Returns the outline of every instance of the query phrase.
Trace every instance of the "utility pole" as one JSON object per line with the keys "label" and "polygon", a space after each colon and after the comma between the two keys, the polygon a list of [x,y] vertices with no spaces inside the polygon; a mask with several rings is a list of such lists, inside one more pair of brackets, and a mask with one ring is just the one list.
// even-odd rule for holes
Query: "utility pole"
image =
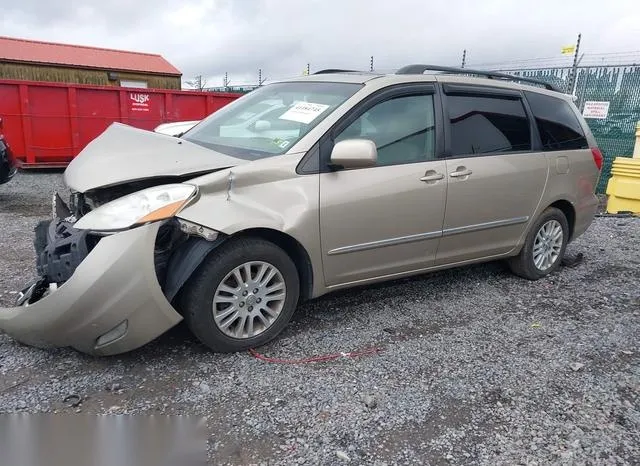
{"label": "utility pole", "polygon": [[575,87],[577,80],[577,69],[579,61],[578,59],[580,42],[581,40],[581,33],[579,33],[577,39],[574,55],[573,63],[568,84],[567,93],[574,94],[575,92]]}
{"label": "utility pole", "polygon": [[464,49],[463,52],[462,59],[461,68],[464,68],[466,63],[466,49]]}
{"label": "utility pole", "polygon": [[374,58],[372,55],[370,58],[370,71],[373,71],[374,69]]}

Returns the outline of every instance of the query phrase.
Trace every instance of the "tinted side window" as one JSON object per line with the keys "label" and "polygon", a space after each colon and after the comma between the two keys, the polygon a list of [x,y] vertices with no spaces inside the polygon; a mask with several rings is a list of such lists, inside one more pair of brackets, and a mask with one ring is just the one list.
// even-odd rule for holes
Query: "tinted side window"
{"label": "tinted side window", "polygon": [[531,150],[531,134],[530,127],[523,104],[519,99],[466,95],[448,95],[447,102],[451,132],[451,146],[452,156],[498,153]]}
{"label": "tinted side window", "polygon": [[434,102],[433,95],[415,95],[395,98],[379,103],[368,110],[350,125],[336,138],[335,142],[348,139],[369,139],[375,143],[378,151],[378,165],[391,165],[430,160],[434,159],[435,149],[435,135]]}
{"label": "tinted side window", "polygon": [[536,123],[538,127],[544,150],[552,151],[557,150],[563,150],[584,149],[588,148],[588,143],[581,125],[572,108],[565,100],[533,92],[525,92],[527,100],[535,117]]}

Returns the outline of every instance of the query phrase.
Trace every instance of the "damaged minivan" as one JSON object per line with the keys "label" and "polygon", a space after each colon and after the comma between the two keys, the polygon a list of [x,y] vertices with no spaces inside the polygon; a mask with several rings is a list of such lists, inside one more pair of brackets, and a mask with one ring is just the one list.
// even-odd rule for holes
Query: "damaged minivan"
{"label": "damaged minivan", "polygon": [[0,329],[25,343],[37,346],[70,346],[88,354],[111,355],[129,351],[148,343],[184,319],[197,338],[214,351],[231,352],[261,346],[281,333],[300,302],[337,290],[477,262],[505,259],[517,275],[534,280],[558,270],[568,242],[582,234],[591,223],[598,205],[594,192],[603,158],[571,98],[541,82],[491,73],[412,64],[391,75],[333,70],[260,87],[208,117],[178,138],[114,123],[69,164],[64,176],[71,198],[54,195],[54,216],[36,227],[37,278],[22,290],[15,307],[0,309]]}

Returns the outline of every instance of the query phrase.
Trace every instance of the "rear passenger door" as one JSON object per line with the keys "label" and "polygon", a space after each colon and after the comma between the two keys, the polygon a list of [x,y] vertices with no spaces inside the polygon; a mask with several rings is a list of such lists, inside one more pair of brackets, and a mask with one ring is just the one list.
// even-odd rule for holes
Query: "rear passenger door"
{"label": "rear passenger door", "polygon": [[589,144],[588,137],[595,148],[595,142],[587,126],[579,120],[577,109],[561,97],[526,91],[525,96],[538,126],[542,148],[545,152],[549,162],[550,172],[544,197],[552,200],[563,199],[570,201],[575,211],[575,219],[570,219],[572,234],[581,234],[590,224],[597,209],[598,202],[595,192],[600,173]]}
{"label": "rear passenger door", "polygon": [[526,103],[518,90],[456,84],[443,84],[444,100],[446,149],[446,173],[449,181],[442,237],[436,259],[437,265],[461,262],[503,254],[513,249],[524,232],[542,197],[548,174],[548,163],[544,153],[535,150],[539,147],[537,132],[528,116]]}

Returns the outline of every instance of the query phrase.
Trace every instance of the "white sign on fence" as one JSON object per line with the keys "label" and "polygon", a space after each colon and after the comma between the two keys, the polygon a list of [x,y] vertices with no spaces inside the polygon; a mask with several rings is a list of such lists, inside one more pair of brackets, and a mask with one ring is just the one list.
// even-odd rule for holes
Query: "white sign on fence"
{"label": "white sign on fence", "polygon": [[609,101],[586,101],[584,105],[583,114],[583,118],[600,119],[607,119],[610,103]]}

